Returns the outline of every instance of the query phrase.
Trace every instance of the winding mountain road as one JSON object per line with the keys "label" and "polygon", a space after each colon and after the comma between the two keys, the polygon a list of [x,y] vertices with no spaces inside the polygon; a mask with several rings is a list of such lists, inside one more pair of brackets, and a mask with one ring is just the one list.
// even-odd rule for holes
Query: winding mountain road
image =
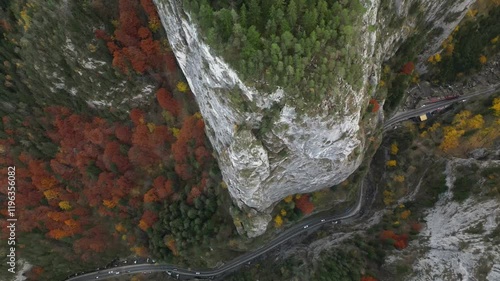
{"label": "winding mountain road", "polygon": [[[88,273],[66,279],[68,281],[78,281],[101,280],[131,274],[160,272],[164,272],[175,279],[216,279],[239,268],[245,264],[249,264],[256,258],[269,252],[288,241],[304,233],[310,233],[318,229],[323,225],[340,223],[340,221],[347,221],[356,217],[360,211],[364,197],[364,185],[362,185],[356,205],[346,210],[343,214],[325,217],[313,217],[305,220],[295,225],[284,231],[271,241],[265,245],[253,251],[242,255],[230,261],[218,268],[207,270],[197,270],[181,269],[174,265],[162,264],[132,264],[115,267]],[[438,109],[459,101],[465,101],[473,97],[486,94],[490,94],[500,90],[499,84],[495,84],[485,89],[472,94],[462,96],[457,99],[440,101],[412,110],[396,114],[384,124],[384,130],[390,129],[391,127],[400,122]]]}

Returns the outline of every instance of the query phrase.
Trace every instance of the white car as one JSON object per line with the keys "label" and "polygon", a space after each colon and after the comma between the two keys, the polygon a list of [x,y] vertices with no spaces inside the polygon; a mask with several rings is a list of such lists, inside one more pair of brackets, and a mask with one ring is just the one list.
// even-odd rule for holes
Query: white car
{"label": "white car", "polygon": [[308,228],[308,225],[307,225],[303,227],[304,229]]}
{"label": "white car", "polygon": [[325,219],[322,219],[321,222],[325,222]]}
{"label": "white car", "polygon": [[196,275],[200,275],[200,272],[196,272]]}

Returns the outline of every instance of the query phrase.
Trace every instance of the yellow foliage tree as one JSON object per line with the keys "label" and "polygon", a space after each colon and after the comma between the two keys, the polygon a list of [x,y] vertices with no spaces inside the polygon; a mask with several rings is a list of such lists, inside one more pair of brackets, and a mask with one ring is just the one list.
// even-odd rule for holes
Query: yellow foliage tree
{"label": "yellow foliage tree", "polygon": [[447,55],[451,55],[453,53],[454,49],[454,45],[455,44],[451,43],[447,45],[446,46],[445,50]]}
{"label": "yellow foliage tree", "polygon": [[62,202],[58,202],[60,203],[58,204],[61,209],[64,210],[70,210],[71,208],[71,204],[67,201],[60,201]]}
{"label": "yellow foliage tree", "polygon": [[284,201],[286,203],[290,203],[293,199],[293,195],[290,195],[286,197],[285,196]]}
{"label": "yellow foliage tree", "polygon": [[458,147],[460,137],[466,132],[463,130],[457,130],[457,129],[453,127],[447,126],[448,127],[444,127],[444,137],[439,147],[442,151],[446,152],[457,147]]}
{"label": "yellow foliage tree", "polygon": [[50,190],[45,190],[43,193],[47,200],[55,199],[58,195],[58,191],[55,189],[48,189]]}
{"label": "yellow foliage tree", "polygon": [[404,183],[405,177],[404,175],[396,175],[398,176],[394,176],[394,181],[402,183],[403,181]]}
{"label": "yellow foliage tree", "polygon": [[491,39],[491,43],[494,44],[498,43],[498,42],[500,39],[500,35],[498,36],[494,37],[496,38]]}
{"label": "yellow foliage tree", "polygon": [[386,162],[386,166],[389,167],[395,167],[397,165],[397,161],[395,160],[390,160]]}
{"label": "yellow foliage tree", "polygon": [[115,230],[118,232],[125,232],[126,230],[121,223],[119,223],[115,225]]}
{"label": "yellow foliage tree", "polygon": [[389,152],[393,155],[396,155],[398,152],[399,151],[397,143],[392,143],[391,146],[391,152]]}
{"label": "yellow foliage tree", "polygon": [[178,138],[178,137],[180,133],[180,129],[176,128],[172,128],[171,130],[174,137]]}
{"label": "yellow foliage tree", "polygon": [[412,77],[412,83],[415,83],[416,84],[420,82],[420,78],[418,73],[414,72],[413,76]]}
{"label": "yellow foliage tree", "polygon": [[380,80],[379,85],[379,87],[384,87],[385,85],[385,81],[384,80]]}
{"label": "yellow foliage tree", "polygon": [[472,113],[470,111],[466,110],[462,110],[462,111],[455,115],[452,123],[456,129],[461,130],[461,129],[465,129],[467,126],[467,121],[472,115]]}
{"label": "yellow foliage tree", "polygon": [[493,101],[492,107],[490,109],[494,110],[496,116],[500,116],[500,98],[495,98]]}
{"label": "yellow foliage tree", "polygon": [[402,220],[403,219],[405,220],[410,216],[411,212],[410,210],[406,210],[402,212],[400,216]]}
{"label": "yellow foliage tree", "polygon": [[153,32],[156,32],[159,28],[161,23],[160,20],[156,17],[154,17],[150,19],[148,25],[149,29]]}
{"label": "yellow foliage tree", "polygon": [[393,192],[388,190],[384,190],[383,195],[384,198],[383,199],[384,204],[387,206],[393,203],[394,199],[394,194]]}
{"label": "yellow foliage tree", "polygon": [[150,133],[153,133],[155,131],[156,125],[153,123],[147,123],[147,127],[148,127]]}
{"label": "yellow foliage tree", "polygon": [[284,217],[285,216],[287,215],[287,211],[285,209],[281,209],[280,214],[280,215]]}
{"label": "yellow foliage tree", "polygon": [[103,200],[103,205],[110,209],[114,208],[117,204],[114,200]]}
{"label": "yellow foliage tree", "polygon": [[178,82],[176,86],[178,91],[185,93],[183,92],[187,92],[188,88],[188,85],[184,82],[180,81],[181,82]]}
{"label": "yellow foliage tree", "polygon": [[434,55],[434,58],[436,62],[440,62],[441,60],[441,54],[438,53]]}
{"label": "yellow foliage tree", "polygon": [[478,114],[471,118],[467,121],[467,128],[470,129],[479,129],[483,127],[484,125],[484,120],[482,115],[480,114]]}
{"label": "yellow foliage tree", "polygon": [[26,31],[30,28],[31,22],[31,18],[28,14],[28,9],[27,11],[28,5],[26,5],[20,13],[20,18],[18,22],[21,26],[22,24],[25,31]]}
{"label": "yellow foliage tree", "polygon": [[145,221],[141,219],[138,226],[144,231],[146,231],[149,227],[149,226]]}
{"label": "yellow foliage tree", "polygon": [[441,55],[438,53],[434,55],[430,57],[429,56],[428,62],[433,63],[431,64],[435,64],[441,61]]}
{"label": "yellow foliage tree", "polygon": [[469,9],[466,14],[468,17],[472,18],[476,16],[478,12],[478,10],[476,9]]}
{"label": "yellow foliage tree", "polygon": [[487,57],[483,55],[482,54],[479,58],[479,60],[481,64],[485,64],[487,61]]}
{"label": "yellow foliage tree", "polygon": [[437,122],[435,123],[430,127],[428,129],[429,132],[434,133],[441,125],[441,124]]}
{"label": "yellow foliage tree", "polygon": [[278,228],[282,226],[283,222],[281,215],[277,215],[274,220],[275,224],[275,227]]}
{"label": "yellow foliage tree", "polygon": [[202,116],[200,112],[198,112],[200,111],[196,112],[193,116],[198,119],[202,119]]}
{"label": "yellow foliage tree", "polygon": [[296,196],[295,194],[295,199],[300,199],[302,195],[301,194],[297,194]]}
{"label": "yellow foliage tree", "polygon": [[389,74],[391,71],[391,67],[390,69],[389,65],[385,65],[383,69],[384,74]]}

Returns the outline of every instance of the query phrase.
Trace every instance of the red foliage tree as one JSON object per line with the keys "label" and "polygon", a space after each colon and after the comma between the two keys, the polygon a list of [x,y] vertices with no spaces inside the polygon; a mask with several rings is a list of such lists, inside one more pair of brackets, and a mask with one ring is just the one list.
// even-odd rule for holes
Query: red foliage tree
{"label": "red foliage tree", "polygon": [[143,197],[144,203],[148,203],[158,201],[159,199],[156,190],[153,188],[152,188],[146,192]]}
{"label": "red foliage tree", "polygon": [[393,242],[394,247],[400,250],[406,248],[408,245],[408,235],[406,234],[396,235],[393,231],[389,230],[385,230],[380,234],[380,238],[383,242],[384,241],[391,239]]}
{"label": "red foliage tree", "polygon": [[147,58],[145,54],[138,48],[133,46],[122,49],[124,54],[130,62],[134,70],[139,73],[142,74],[145,72],[148,66],[147,63]]}
{"label": "red foliage tree", "polygon": [[198,187],[194,186],[193,186],[186,200],[188,204],[193,204],[193,200],[201,195],[202,192],[201,191]]}
{"label": "red foliage tree", "polygon": [[113,59],[112,63],[113,67],[117,68],[118,69],[123,73],[128,74],[128,67],[126,59],[124,56],[123,52],[120,50],[118,50],[113,52]]}
{"label": "red foliage tree", "polygon": [[[117,52],[121,50],[115,42],[110,41],[106,43],[106,45],[110,53],[113,55],[114,55],[116,51]],[[117,55],[119,55],[118,52]]]}
{"label": "red foliage tree", "polygon": [[132,121],[135,125],[143,124],[145,122],[144,119],[144,113],[139,109],[135,108],[130,111],[130,117]]}
{"label": "red foliage tree", "polygon": [[411,75],[413,72],[415,67],[413,62],[409,61],[411,62],[407,62],[403,67],[401,71],[401,73],[405,74],[406,75]]}
{"label": "red foliage tree", "polygon": [[106,41],[110,41],[111,39],[109,35],[103,30],[99,29],[98,29],[94,31],[94,34],[96,38],[102,40]]}
{"label": "red foliage tree", "polygon": [[[125,34],[133,37],[137,37],[137,32],[141,25],[141,21],[137,14],[137,2],[132,0],[119,0],[119,29],[116,30],[122,31]],[[118,37],[115,33],[116,38],[121,41]],[[126,43],[123,40],[122,43]],[[125,46],[130,46],[129,44]]]}
{"label": "red foliage tree", "polygon": [[193,172],[191,168],[188,164],[182,163],[181,164],[177,163],[176,163],[174,168],[176,173],[184,180],[187,181],[193,178]]}
{"label": "red foliage tree", "polygon": [[133,132],[132,137],[132,142],[134,146],[138,146],[145,149],[151,148],[153,146],[150,142],[150,135],[149,128],[144,124],[141,124],[137,125]]}
{"label": "red foliage tree", "polygon": [[174,99],[171,93],[167,92],[165,88],[160,88],[156,93],[156,95],[158,102],[162,108],[163,108],[169,112],[175,117],[179,115],[180,109],[179,103]]}
{"label": "red foliage tree", "polygon": [[164,55],[167,71],[171,73],[175,73],[177,70],[177,63],[176,58],[173,53],[174,52],[170,52]]}
{"label": "red foliage tree", "polygon": [[422,224],[421,224],[417,222],[413,223],[411,225],[412,230],[417,231],[415,232],[420,232],[422,228]]}
{"label": "red foliage tree", "polygon": [[138,168],[146,169],[154,165],[158,164],[159,159],[158,155],[155,154],[145,149],[141,149],[141,148],[137,146],[133,146],[129,149],[128,153],[128,157],[131,163],[135,165]]}
{"label": "red foliage tree", "polygon": [[302,194],[299,199],[295,199],[295,205],[302,213],[306,215],[311,213],[314,209],[314,205],[311,201],[310,203],[310,198],[308,194]]}
{"label": "red foliage tree", "polygon": [[138,36],[142,39],[150,38],[152,35],[151,31],[148,28],[144,27],[140,27],[138,31]]}
{"label": "red foliage tree", "polygon": [[150,19],[153,18],[158,18],[156,7],[152,0],[140,0],[141,5],[147,14]]}
{"label": "red foliage tree", "polygon": [[382,240],[393,239],[395,240],[396,235],[397,236],[393,231],[389,230],[384,230],[380,235],[380,239]]}
{"label": "red foliage tree", "polygon": [[377,112],[379,110],[380,106],[380,105],[377,100],[373,99],[371,99],[369,103],[372,105],[373,105],[372,112]]}
{"label": "red foliage tree", "polygon": [[131,141],[132,133],[129,127],[121,125],[117,125],[115,129],[115,135],[117,138],[117,139],[126,144],[131,144]]}
{"label": "red foliage tree", "polygon": [[200,165],[204,165],[211,157],[211,155],[207,149],[203,146],[199,146],[199,147],[195,149],[195,154],[196,160]]}
{"label": "red foliage tree", "polygon": [[400,250],[406,248],[408,245],[408,235],[406,234],[403,234],[396,236],[396,240],[394,244],[395,247]]}
{"label": "red foliage tree", "polygon": [[158,216],[152,211],[148,210],[146,210],[143,214],[140,221],[141,221],[140,224],[144,225],[140,228],[146,228],[146,229],[150,227],[158,220]]}
{"label": "red foliage tree", "polygon": [[361,276],[363,277],[359,280],[362,281],[377,281],[377,279],[371,276],[364,275],[366,276]]}

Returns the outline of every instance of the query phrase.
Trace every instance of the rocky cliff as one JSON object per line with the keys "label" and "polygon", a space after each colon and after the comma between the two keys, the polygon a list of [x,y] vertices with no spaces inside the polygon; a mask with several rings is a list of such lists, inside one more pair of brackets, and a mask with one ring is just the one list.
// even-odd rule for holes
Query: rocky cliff
{"label": "rocky cliff", "polygon": [[[373,85],[378,83],[380,65],[412,31],[402,26],[415,26],[415,17],[404,18],[412,6],[416,5],[419,15],[424,14],[427,22],[439,25],[448,13],[455,12],[450,1],[373,1],[364,3],[366,10],[360,26],[356,28],[360,38],[356,45],[348,46],[349,50],[359,54],[363,72],[361,85],[358,89],[339,78],[337,89],[317,104],[303,103],[287,97],[287,93],[279,88],[272,92],[259,91],[245,83],[231,67],[203,39],[193,19],[178,0],[155,0],[172,48],[195,96],[205,120],[208,136],[218,155],[218,159],[223,176],[232,197],[239,207],[255,215],[247,225],[247,234],[252,237],[262,234],[271,218],[268,214],[275,203],[290,194],[310,192],[334,185],[346,179],[361,163],[366,145],[365,138],[377,122],[360,122],[370,97],[375,94]],[[401,19],[400,29],[387,27],[389,18]],[[265,134],[255,134],[255,129],[265,125],[268,129]],[[461,2],[460,7],[469,5],[471,0]],[[447,29],[441,34],[448,34],[451,28]],[[439,17],[432,14],[439,13]]]}

